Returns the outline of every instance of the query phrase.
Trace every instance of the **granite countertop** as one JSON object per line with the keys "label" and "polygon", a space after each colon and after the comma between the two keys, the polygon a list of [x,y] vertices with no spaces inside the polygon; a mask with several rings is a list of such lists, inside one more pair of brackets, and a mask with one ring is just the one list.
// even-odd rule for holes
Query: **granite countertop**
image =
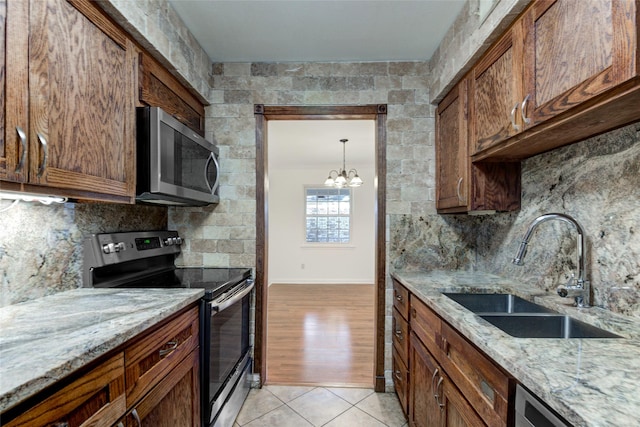
{"label": "granite countertop", "polygon": [[[407,272],[397,271],[391,274],[396,279],[520,382],[575,426],[623,426],[638,425],[640,418],[640,320],[615,314],[597,307],[581,309],[572,306],[573,301],[536,290],[528,289],[521,284],[493,275],[476,272]],[[503,292],[512,293],[622,336],[621,339],[552,339],[543,338],[529,339],[512,337],[446,297],[440,292]]]}
{"label": "granite countertop", "polygon": [[84,288],[59,293],[22,303],[0,308],[0,413],[73,372],[199,299],[203,294],[203,289],[104,289]]}

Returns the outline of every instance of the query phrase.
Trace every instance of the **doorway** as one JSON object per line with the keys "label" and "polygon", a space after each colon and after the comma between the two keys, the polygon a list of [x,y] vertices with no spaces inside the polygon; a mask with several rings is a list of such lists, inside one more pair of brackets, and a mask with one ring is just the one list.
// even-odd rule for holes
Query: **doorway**
{"label": "doorway", "polygon": [[386,105],[350,106],[330,106],[288,107],[255,105],[256,127],[256,196],[257,204],[256,227],[256,315],[255,320],[254,371],[260,375],[260,386],[264,382],[267,371],[267,326],[269,249],[268,240],[268,194],[269,189],[268,168],[268,122],[272,120],[373,120],[375,129],[375,177],[370,177],[375,187],[375,209],[374,228],[375,254],[374,271],[374,364],[372,382],[376,391],[385,391],[384,368],[384,328],[385,306],[385,205],[386,145]]}

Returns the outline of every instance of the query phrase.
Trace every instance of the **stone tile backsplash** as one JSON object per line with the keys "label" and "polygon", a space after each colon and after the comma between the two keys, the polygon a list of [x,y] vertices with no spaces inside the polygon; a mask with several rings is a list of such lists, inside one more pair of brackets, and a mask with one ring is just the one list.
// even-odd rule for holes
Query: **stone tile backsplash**
{"label": "stone tile backsplash", "polygon": [[[0,214],[0,307],[75,288],[82,287],[82,243],[85,236],[94,233],[125,231],[166,229],[167,221],[167,208],[87,203],[44,206],[36,203],[21,203]],[[0,201],[0,209],[9,207],[10,201]]]}

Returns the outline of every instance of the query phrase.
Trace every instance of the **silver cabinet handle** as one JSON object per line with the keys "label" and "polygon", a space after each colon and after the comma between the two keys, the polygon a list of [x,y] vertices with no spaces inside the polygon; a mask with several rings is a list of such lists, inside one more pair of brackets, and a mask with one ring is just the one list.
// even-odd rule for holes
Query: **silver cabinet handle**
{"label": "silver cabinet handle", "polygon": [[170,347],[166,349],[160,349],[159,352],[159,356],[162,358],[176,349],[178,345],[178,341],[170,341],[165,344],[165,345]]}
{"label": "silver cabinet handle", "polygon": [[436,368],[432,376],[431,383],[432,388],[433,392],[433,395],[436,401],[438,401],[437,391],[436,386],[435,380],[438,375],[439,370]]}
{"label": "silver cabinet handle", "polygon": [[141,419],[140,418],[138,414],[136,409],[133,409],[131,413],[131,414],[136,422],[137,422],[138,427],[142,427]]}
{"label": "silver cabinet handle", "polygon": [[400,302],[404,301],[403,300],[403,298],[401,294],[396,294],[396,300]]}
{"label": "silver cabinet handle", "polygon": [[398,340],[402,341],[403,340],[402,331],[403,330],[396,330],[395,329],[394,334],[398,339]]}
{"label": "silver cabinet handle", "polygon": [[522,103],[521,108],[521,116],[523,120],[523,122],[527,125],[531,123],[531,119],[527,117],[525,112],[526,110],[526,106],[530,98],[530,94],[527,94]]}
{"label": "silver cabinet handle", "polygon": [[20,157],[20,161],[16,167],[15,172],[17,173],[21,171],[24,165],[26,159],[27,147],[27,138],[25,133],[23,129],[19,127],[15,127],[22,146],[22,153]]}
{"label": "silver cabinet handle", "polygon": [[444,409],[444,403],[441,403],[439,398],[440,398],[439,390],[444,380],[444,377],[440,377],[438,382],[436,386],[435,397],[436,395],[436,401],[439,406],[441,411]]}
{"label": "silver cabinet handle", "polygon": [[460,177],[457,184],[457,191],[456,189],[458,199],[461,204],[465,204],[466,200],[465,199],[461,194],[461,185],[463,182],[463,177]]}
{"label": "silver cabinet handle", "polygon": [[48,155],[48,144],[46,139],[42,134],[38,133],[37,134],[38,140],[42,146],[43,150],[43,158],[41,163],[39,167],[37,175],[42,176],[46,168],[46,166]]}
{"label": "silver cabinet handle", "polygon": [[520,126],[515,122],[515,114],[519,104],[517,102],[511,111],[510,116],[510,118],[512,126],[515,131],[519,131],[520,130]]}
{"label": "silver cabinet handle", "polygon": [[400,382],[402,382],[402,378],[401,373],[399,370],[395,370],[394,373],[394,377]]}

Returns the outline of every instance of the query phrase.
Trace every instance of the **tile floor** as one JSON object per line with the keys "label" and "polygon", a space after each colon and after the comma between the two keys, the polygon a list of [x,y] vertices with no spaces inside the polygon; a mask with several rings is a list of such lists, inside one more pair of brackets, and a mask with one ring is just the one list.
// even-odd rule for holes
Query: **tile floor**
{"label": "tile floor", "polygon": [[308,426],[345,427],[404,427],[408,425],[401,409],[395,393],[375,393],[372,389],[286,386],[277,386],[273,385],[251,390],[236,420],[234,427],[304,427]]}

